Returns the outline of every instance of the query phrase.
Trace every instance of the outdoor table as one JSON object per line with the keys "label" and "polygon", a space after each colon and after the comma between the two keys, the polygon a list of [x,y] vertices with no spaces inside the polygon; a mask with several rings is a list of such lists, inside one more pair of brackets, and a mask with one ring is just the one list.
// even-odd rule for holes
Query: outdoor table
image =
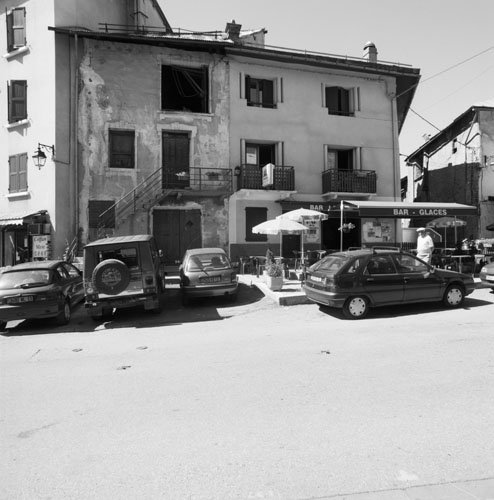
{"label": "outdoor table", "polygon": [[458,271],[461,272],[462,272],[463,266],[463,260],[466,259],[471,259],[472,257],[471,255],[467,254],[464,254],[460,255],[451,255],[447,257],[453,259],[458,259],[459,262],[458,267]]}

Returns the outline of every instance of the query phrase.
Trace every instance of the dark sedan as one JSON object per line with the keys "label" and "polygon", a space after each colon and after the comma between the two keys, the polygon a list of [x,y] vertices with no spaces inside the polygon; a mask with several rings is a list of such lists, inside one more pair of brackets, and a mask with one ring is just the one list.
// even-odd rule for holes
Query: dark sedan
{"label": "dark sedan", "polygon": [[5,329],[7,322],[20,319],[43,318],[55,318],[58,324],[66,324],[70,321],[72,308],[83,299],[84,293],[81,272],[71,264],[60,260],[53,261],[39,261],[20,264],[5,269],[0,275],[0,330]]}
{"label": "dark sedan", "polygon": [[352,319],[364,318],[371,307],[385,306],[410,303],[443,301],[446,307],[452,308],[461,306],[465,297],[475,289],[475,283],[471,275],[464,274],[453,271],[434,268],[413,255],[398,249],[383,249],[375,248],[333,253],[308,268],[307,277],[302,289],[310,300],[331,307],[342,308],[345,317]]}

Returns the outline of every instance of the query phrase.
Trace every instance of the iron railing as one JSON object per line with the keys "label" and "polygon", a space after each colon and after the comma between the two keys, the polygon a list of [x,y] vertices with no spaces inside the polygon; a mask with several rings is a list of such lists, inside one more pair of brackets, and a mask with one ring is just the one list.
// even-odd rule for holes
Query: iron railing
{"label": "iron railing", "polygon": [[274,166],[273,173],[273,184],[263,188],[262,168],[255,165],[243,164],[238,167],[237,186],[237,190],[242,189],[257,189],[280,190],[287,190],[292,191],[295,187],[295,181],[294,166]]}
{"label": "iron railing", "polygon": [[105,228],[116,228],[130,216],[139,211],[151,209],[172,193],[184,190],[190,191],[199,195],[217,192],[231,194],[232,190],[232,173],[231,169],[204,167],[192,167],[183,171],[176,168],[159,168],[153,172],[137,186],[122,197],[100,215],[98,221],[98,235],[103,235]]}
{"label": "iron railing", "polygon": [[331,192],[337,192],[341,193],[345,192],[352,193],[361,193],[376,194],[376,181],[377,179],[376,172],[371,170],[359,170],[355,171],[351,170],[341,170],[331,169],[323,172],[322,177],[323,194]]}

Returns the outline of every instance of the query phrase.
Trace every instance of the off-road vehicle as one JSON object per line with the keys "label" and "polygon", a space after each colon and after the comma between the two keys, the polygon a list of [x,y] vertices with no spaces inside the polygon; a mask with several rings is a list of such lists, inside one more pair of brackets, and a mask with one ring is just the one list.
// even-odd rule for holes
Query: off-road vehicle
{"label": "off-road vehicle", "polygon": [[87,244],[84,249],[84,258],[83,277],[85,293],[85,306],[92,318],[98,319],[111,314],[114,308],[124,308],[143,305],[144,309],[159,312],[161,308],[160,296],[164,290],[165,282],[165,274],[163,264],[153,235],[139,235],[114,237],[101,239]]}

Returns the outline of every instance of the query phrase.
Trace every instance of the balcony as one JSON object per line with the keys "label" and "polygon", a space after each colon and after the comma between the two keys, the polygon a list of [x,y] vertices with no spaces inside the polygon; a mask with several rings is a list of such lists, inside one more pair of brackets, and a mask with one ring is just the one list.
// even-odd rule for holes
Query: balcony
{"label": "balcony", "polygon": [[163,189],[187,190],[203,194],[212,193],[232,193],[233,189],[232,184],[232,170],[223,168],[199,167],[190,167],[182,171],[176,168],[163,169],[162,174],[162,185]]}
{"label": "balcony", "polygon": [[376,194],[376,172],[371,170],[360,170],[356,171],[350,170],[340,170],[330,169],[332,170],[327,170],[322,173],[322,178],[323,194],[338,193],[370,194]]}
{"label": "balcony", "polygon": [[292,191],[295,189],[294,166],[275,166],[273,175],[274,183],[268,187],[263,187],[262,182],[262,168],[255,165],[243,164],[235,169],[239,172],[237,184],[237,190],[244,189],[262,189],[269,190]]}

